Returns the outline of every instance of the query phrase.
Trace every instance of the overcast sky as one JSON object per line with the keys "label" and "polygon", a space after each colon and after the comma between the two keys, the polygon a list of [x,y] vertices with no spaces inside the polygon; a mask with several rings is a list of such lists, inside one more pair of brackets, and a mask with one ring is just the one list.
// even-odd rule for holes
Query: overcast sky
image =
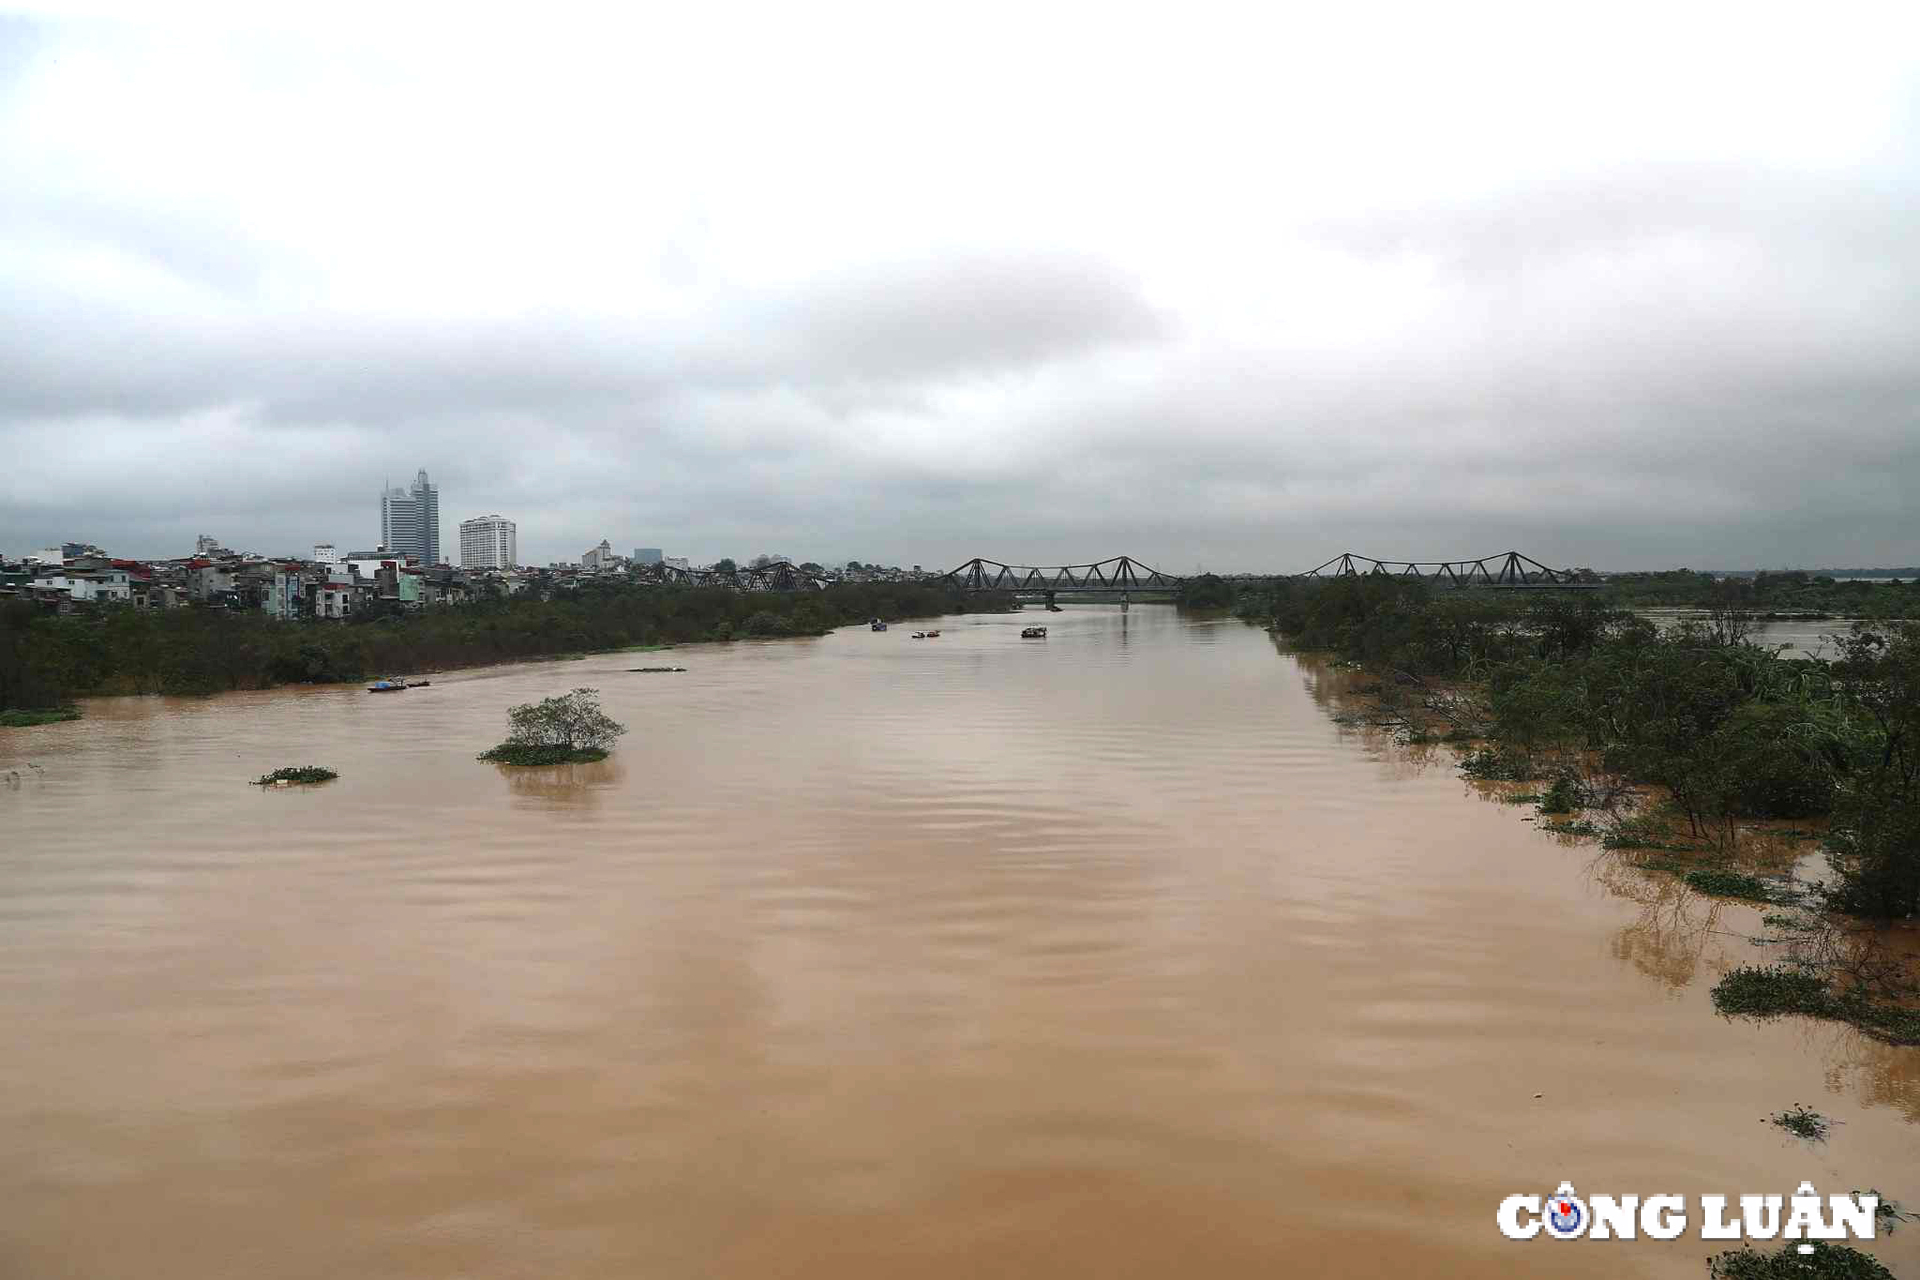
{"label": "overcast sky", "polygon": [[1360,6],[701,4],[642,6],[618,22],[563,5],[523,6],[500,18],[331,6],[290,24],[171,7],[0,17],[0,553],[80,539],[129,555],[181,555],[199,532],[266,554],[378,541],[378,489],[425,467],[440,486],[444,546],[462,518],[496,511],[518,521],[522,560],[573,559],[601,539],[705,559],[775,550],[821,560],[1078,562],[1126,553],[1172,571],[1307,568],[1340,551],[1433,559],[1519,549],[1553,564],[1623,567],[1916,564],[1920,540],[1920,6],[1703,5]]}

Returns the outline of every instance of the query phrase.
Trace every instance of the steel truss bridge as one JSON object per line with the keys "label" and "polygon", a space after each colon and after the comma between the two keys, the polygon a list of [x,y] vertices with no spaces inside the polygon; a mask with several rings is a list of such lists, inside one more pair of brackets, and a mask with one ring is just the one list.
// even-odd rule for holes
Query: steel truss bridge
{"label": "steel truss bridge", "polygon": [[1385,561],[1346,552],[1296,577],[1346,577],[1375,575],[1423,579],[1441,586],[1512,589],[1598,589],[1599,584],[1580,582],[1573,570],[1551,568],[1514,550],[1480,559],[1432,562]]}
{"label": "steel truss bridge", "polygon": [[1042,595],[1050,599],[1057,594],[1171,595],[1177,591],[1185,579],[1161,572],[1123,555],[1091,564],[1042,567],[1006,564],[975,558],[942,575],[941,580],[968,591],[1002,590],[1018,594]]}
{"label": "steel truss bridge", "polygon": [[[929,575],[928,581],[946,583],[966,591],[1002,591],[1051,599],[1059,594],[1158,597],[1174,595],[1186,581],[1123,555],[1092,563],[1046,567],[1008,564],[976,557],[943,574]],[[1442,587],[1569,590],[1598,589],[1599,584],[1580,582],[1573,570],[1551,568],[1515,550],[1478,559],[1445,561],[1388,561],[1346,552],[1294,577],[1319,578],[1370,576],[1411,577]],[[785,561],[759,566],[720,570],[683,569],[663,564],[635,566],[632,572],[644,584],[663,586],[721,587],[744,592],[799,592],[823,590],[829,581]]]}

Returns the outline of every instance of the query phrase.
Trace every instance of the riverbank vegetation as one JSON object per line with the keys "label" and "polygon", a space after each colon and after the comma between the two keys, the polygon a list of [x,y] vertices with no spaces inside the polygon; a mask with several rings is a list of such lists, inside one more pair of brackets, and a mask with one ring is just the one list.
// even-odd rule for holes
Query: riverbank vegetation
{"label": "riverbank vegetation", "polygon": [[57,706],[43,709],[16,708],[0,711],[0,727],[28,727],[80,719],[81,711],[75,706]]}
{"label": "riverbank vegetation", "polygon": [[1920,618],[1920,578],[1909,572],[1904,578],[1875,580],[1843,579],[1800,571],[1766,571],[1743,577],[1717,576],[1683,569],[1656,573],[1612,574],[1598,594],[1606,603],[1617,607],[1737,610],[1759,617],[1840,617],[1879,620]]}
{"label": "riverbank vegetation", "polygon": [[605,759],[615,740],[629,730],[602,712],[595,689],[582,687],[563,695],[513,707],[509,712],[509,739],[477,757],[481,760],[520,766],[589,762]]}
{"label": "riverbank vegetation", "polygon": [[1234,607],[1239,596],[1234,583],[1212,574],[1201,574],[1184,580],[1175,595],[1178,607],[1190,609],[1229,609]]}
{"label": "riverbank vegetation", "polygon": [[[1325,581],[1279,580],[1240,597],[1238,609],[1303,648],[1328,650],[1374,675],[1371,718],[1413,740],[1453,740],[1468,748],[1462,771],[1481,779],[1551,784],[1529,789],[1542,814],[1567,814],[1541,826],[1566,835],[1593,835],[1649,872],[1677,874],[1697,891],[1773,904],[1784,968],[1731,975],[1715,1001],[1724,1013],[1755,1016],[1794,1012],[1845,1020],[1884,1040],[1920,1043],[1913,966],[1870,953],[1872,931],[1847,923],[1908,918],[1920,913],[1920,623],[1857,624],[1841,637],[1833,660],[1794,657],[1748,642],[1738,614],[1726,611],[1666,629],[1594,597],[1436,590],[1404,579],[1359,577]],[[1820,842],[1830,874],[1818,887],[1764,879],[1735,864],[1745,829],[1788,844]]]}
{"label": "riverbank vegetation", "polygon": [[968,593],[932,583],[843,584],[812,593],[738,593],[722,588],[666,588],[589,582],[546,598],[522,595],[415,612],[376,614],[349,623],[279,622],[262,615],[201,607],[151,612],[120,608],[57,617],[27,603],[0,604],[0,710],[52,710],[83,694],[204,693],[290,684],[356,681],[393,672],[418,672],[684,642],[814,635],[874,617],[893,619],[963,612],[1004,611],[1015,606],[1005,593]]}
{"label": "riverbank vegetation", "polygon": [[339,776],[335,771],[324,767],[310,765],[283,767],[261,776],[253,785],[268,786],[280,783],[295,784],[312,784],[334,780]]}

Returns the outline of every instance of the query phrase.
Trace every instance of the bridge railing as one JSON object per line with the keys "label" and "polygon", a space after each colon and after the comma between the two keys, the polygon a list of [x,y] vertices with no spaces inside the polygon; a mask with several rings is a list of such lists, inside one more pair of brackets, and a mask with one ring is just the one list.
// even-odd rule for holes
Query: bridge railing
{"label": "bridge railing", "polygon": [[1338,577],[1374,575],[1418,578],[1449,586],[1525,587],[1532,586],[1586,587],[1574,570],[1552,568],[1515,550],[1477,559],[1429,562],[1387,561],[1345,552],[1302,574],[1297,577]]}
{"label": "bridge railing", "polygon": [[1177,590],[1185,579],[1162,572],[1124,555],[1088,564],[1053,566],[1012,565],[976,557],[943,574],[941,578],[969,591],[1001,590],[1032,593],[1166,591]]}

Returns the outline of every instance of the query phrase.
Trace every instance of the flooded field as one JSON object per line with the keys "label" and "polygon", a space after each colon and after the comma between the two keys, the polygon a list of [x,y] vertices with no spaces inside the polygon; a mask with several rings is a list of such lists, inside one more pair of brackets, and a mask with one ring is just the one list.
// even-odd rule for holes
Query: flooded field
{"label": "flooded field", "polygon": [[[0,1223],[0,1275],[98,1280],[803,1277],[1705,1276],[1710,1241],[1507,1242],[1493,1224],[1504,1195],[1554,1190],[1685,1194],[1868,1188],[1920,1205],[1920,1050],[1886,1048],[1834,1024],[1723,1022],[1706,995],[1721,969],[1750,958],[1759,913],[1622,869],[1533,827],[1456,776],[1449,750],[1400,747],[1333,721],[1342,675],[1280,651],[1261,630],[1154,606],[1084,606],[1053,615],[948,617],[937,640],[849,629],[822,639],[680,648],[685,673],[629,674],[658,657],[622,654],[434,676],[432,688],[372,698],[358,686],[88,702],[84,721],[0,734]],[[631,732],[603,764],[516,771],[473,759],[501,737],[509,705],[590,685]],[[1840,1121],[1825,1144],[1804,1144],[1763,1121],[1798,1102]],[[280,791],[246,785],[269,768],[309,762],[338,770],[337,782]],[[1920,1273],[1920,1224],[1876,1244],[1896,1274]]]}
{"label": "flooded field", "polygon": [[[1752,643],[1770,648],[1785,647],[1788,657],[1819,657],[1831,660],[1838,656],[1838,649],[1831,637],[1847,635],[1857,620],[1849,618],[1787,618],[1754,620],[1748,638]],[[1664,628],[1675,627],[1684,620],[1706,620],[1708,615],[1701,610],[1674,608],[1647,608],[1634,611]]]}

